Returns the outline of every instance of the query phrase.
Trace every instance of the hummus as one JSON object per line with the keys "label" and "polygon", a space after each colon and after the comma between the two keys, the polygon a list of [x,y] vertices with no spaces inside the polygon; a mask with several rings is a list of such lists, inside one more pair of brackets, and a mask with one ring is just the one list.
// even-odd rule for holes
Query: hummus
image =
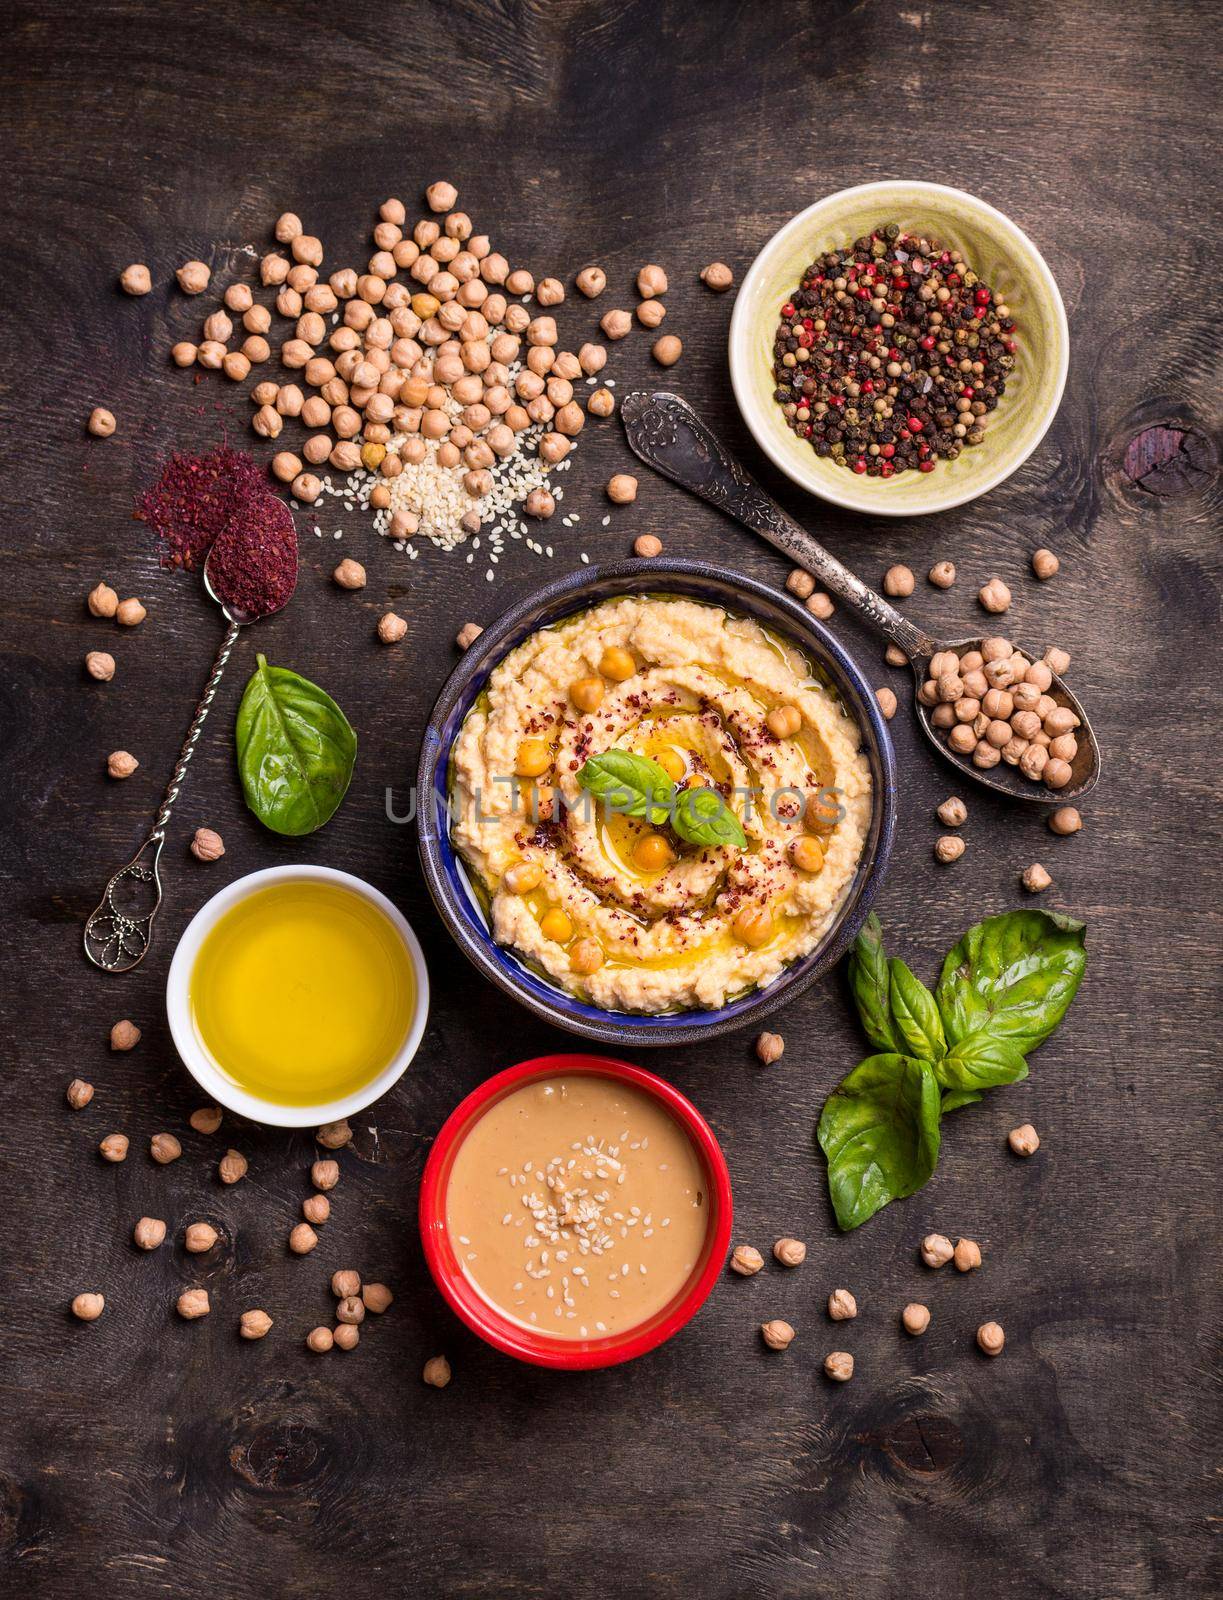
{"label": "hummus", "polygon": [[[603,1009],[656,1014],[720,1005],[771,980],[818,944],[833,921],[862,853],[871,814],[871,777],[855,723],[794,644],[716,606],[677,598],[632,596],[605,602],[529,637],[501,662],[460,730],[452,756],[452,836],[486,903],[493,934],[562,988]],[[672,829],[595,800],[578,780],[585,762],[613,750],[650,758],[680,787],[715,788],[742,824],[747,846],[686,844]]]}

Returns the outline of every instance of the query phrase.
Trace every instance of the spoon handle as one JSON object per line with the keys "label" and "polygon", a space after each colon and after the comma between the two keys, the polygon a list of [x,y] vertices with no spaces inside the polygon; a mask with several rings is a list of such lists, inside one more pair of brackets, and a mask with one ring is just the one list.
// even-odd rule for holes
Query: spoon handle
{"label": "spoon handle", "polygon": [[[232,620],[219,648],[155,820],[133,859],[112,875],[95,910],[91,914],[84,928],[84,949],[89,961],[103,970],[117,973],[129,971],[139,964],[150,947],[153,923],[163,899],[158,864],[172,810],[241,626]],[[142,890],[141,885],[152,885],[150,890]],[[141,859],[151,850],[149,861]]]}
{"label": "spoon handle", "polygon": [[774,545],[840,597],[871,626],[901,648],[909,659],[930,655],[939,647],[931,636],[911,622],[837,560],[760,488],[683,398],[668,391],[632,392],[624,397],[620,412],[630,446],[638,457],[665,476],[719,508]]}

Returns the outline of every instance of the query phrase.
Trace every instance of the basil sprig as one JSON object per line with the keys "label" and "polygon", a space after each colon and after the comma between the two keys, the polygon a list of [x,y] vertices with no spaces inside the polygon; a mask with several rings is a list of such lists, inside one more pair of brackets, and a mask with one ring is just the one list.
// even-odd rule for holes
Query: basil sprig
{"label": "basil sprig", "polygon": [[717,791],[709,787],[679,789],[660,765],[647,757],[615,749],[588,759],[577,774],[579,784],[614,811],[626,816],[642,818],[656,827],[668,823],[681,839],[700,846],[731,846],[744,850],[748,840],[738,819]]}
{"label": "basil sprig", "polygon": [[1027,1054],[1046,1040],[1062,1021],[1086,969],[1085,925],[1065,915],[1038,911],[1016,911],[987,919],[968,930],[946,957],[933,995],[901,960],[885,958],[879,919],[872,913],[855,942],[849,961],[849,983],[867,1039],[878,1049],[845,1078],[824,1104],[817,1139],[827,1159],[830,1195],[840,1228],[854,1229],[893,1200],[910,1196],[932,1176],[939,1152],[941,1116],[978,1102],[987,1089],[1020,1081],[1028,1076]]}

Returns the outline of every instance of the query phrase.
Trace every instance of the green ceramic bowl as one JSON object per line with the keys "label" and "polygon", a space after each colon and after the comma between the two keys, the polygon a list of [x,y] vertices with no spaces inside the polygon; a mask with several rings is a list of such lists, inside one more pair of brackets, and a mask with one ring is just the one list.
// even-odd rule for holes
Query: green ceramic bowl
{"label": "green ceramic bowl", "polygon": [[[1013,473],[1036,448],[1057,413],[1066,380],[1069,355],[1068,327],[1061,297],[1050,270],[1030,239],[999,211],[967,193],[938,184],[890,179],[842,190],[801,211],[770,240],[752,264],[739,291],[730,329],[729,356],[732,382],[737,401],[753,437],[775,465],[808,491],[839,506],[876,515],[911,516],[950,509],[989,491]],[[772,396],[771,354],[779,312],[813,257],[894,220],[903,228],[957,248],[1011,309],[1017,326],[1016,365],[981,445],[964,450],[955,462],[939,462],[931,474],[908,472],[889,480],[859,476],[819,456],[787,427],[780,407]]]}

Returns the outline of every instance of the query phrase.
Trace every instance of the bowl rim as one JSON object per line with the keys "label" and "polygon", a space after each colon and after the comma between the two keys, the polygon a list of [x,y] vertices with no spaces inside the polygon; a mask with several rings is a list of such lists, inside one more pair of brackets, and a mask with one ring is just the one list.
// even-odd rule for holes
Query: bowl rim
{"label": "bowl rim", "polygon": [[[443,685],[425,726],[417,769],[418,846],[426,883],[446,930],[475,967],[502,990],[539,1017],[592,1042],[605,1046],[664,1047],[700,1042],[752,1025],[794,998],[832,966],[848,948],[866,916],[889,865],[897,818],[895,757],[887,724],[866,676],[836,637],[787,593],[764,582],[709,562],[676,557],[669,560],[628,560],[577,569],[530,592],[478,637]],[[731,589],[745,613],[755,616],[758,601],[781,611],[797,644],[817,645],[819,663],[829,662],[857,698],[849,708],[865,734],[874,787],[871,832],[879,816],[878,838],[869,864],[860,864],[845,894],[850,903],[820,944],[786,968],[772,983],[716,1010],[649,1016],[583,1006],[591,1018],[575,1013],[570,995],[549,984],[546,997],[534,994],[492,953],[490,932],[477,936],[453,901],[453,892],[442,864],[442,839],[432,803],[435,764],[449,758],[449,746],[443,752],[440,729],[474,680],[492,671],[518,629],[541,608],[556,613],[552,620],[581,609],[583,594],[607,584],[624,584],[624,593],[663,591],[674,578],[699,585],[701,581]]]}
{"label": "bowl rim", "polygon": [[[422,1175],[417,1217],[427,1266],[444,1300],[469,1329],[494,1348],[527,1363],[556,1370],[588,1370],[621,1364],[657,1348],[690,1322],[708,1298],[722,1271],[733,1226],[733,1200],[728,1163],[714,1133],[693,1103],[665,1079],[620,1059],[579,1052],[564,1052],[535,1057],[502,1070],[475,1087],[449,1114],[434,1140]],[[474,1288],[459,1264],[446,1228],[445,1199],[454,1159],[465,1136],[490,1106],[526,1083],[547,1077],[576,1074],[605,1077],[637,1088],[662,1104],[691,1138],[709,1178],[709,1213],[704,1260],[680,1298],[649,1321],[605,1338],[590,1340],[547,1340],[500,1313]]]}
{"label": "bowl rim", "polygon": [[[375,1102],[401,1078],[420,1047],[427,1023],[430,1003],[430,985],[423,951],[410,924],[389,898],[364,880],[338,869],[306,863],[282,864],[245,874],[216,892],[199,908],[179,937],[166,979],[166,1009],[173,1041],[185,1068],[212,1100],[229,1110],[266,1126],[294,1128],[317,1126],[355,1114]],[[223,915],[243,899],[275,882],[316,881],[336,884],[356,893],[380,910],[399,936],[409,956],[417,988],[417,1002],[412,1024],[399,1050],[379,1074],[353,1093],[329,1102],[299,1106],[284,1106],[265,1100],[236,1086],[215,1066],[197,1038],[191,1020],[189,996],[191,974],[202,943]]]}
{"label": "bowl rim", "polygon": [[[899,177],[849,186],[824,196],[794,215],[766,241],[754,258],[738,289],[730,323],[727,349],[732,388],[739,411],[759,448],[788,479],[829,504],[867,515],[901,518],[935,514],[962,506],[995,489],[1026,462],[1045,437],[1061,405],[1069,369],[1069,326],[1059,287],[1043,255],[1026,232],[1000,210],[971,193],[949,185]],[[920,195],[954,198],[991,223],[1025,253],[1050,299],[1058,332],[1056,380],[1042,418],[1027,447],[963,491],[933,505],[888,503],[887,485],[881,481],[867,489],[855,478],[841,491],[832,491],[822,478],[801,474],[780,447],[752,397],[747,375],[752,329],[749,301],[757,279],[762,278],[774,253],[824,208],[848,198],[864,198],[882,190],[895,191],[899,186]]]}

